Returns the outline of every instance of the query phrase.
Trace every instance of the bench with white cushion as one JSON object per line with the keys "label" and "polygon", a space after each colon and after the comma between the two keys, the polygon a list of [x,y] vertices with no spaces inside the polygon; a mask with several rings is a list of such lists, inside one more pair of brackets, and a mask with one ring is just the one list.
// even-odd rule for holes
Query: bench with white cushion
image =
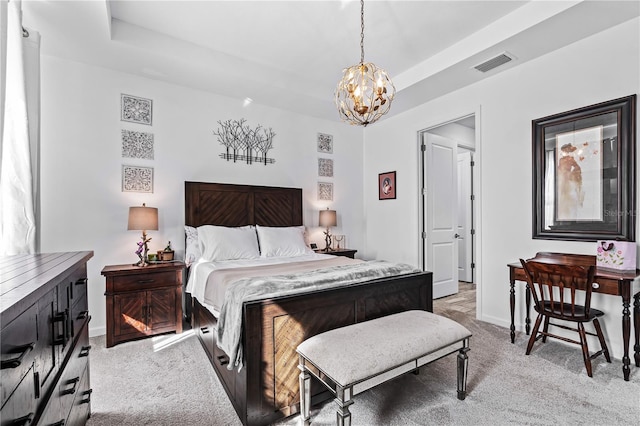
{"label": "bench with white cushion", "polygon": [[310,421],[310,380],[312,374],[336,396],[338,425],[351,425],[351,414],[349,410],[354,395],[448,355],[457,352],[457,397],[462,400],[466,397],[466,385],[470,332],[460,324],[450,319],[426,311],[414,310],[399,313],[351,325],[321,333],[306,340],[298,346],[300,377],[300,406],[303,423],[308,425]]}

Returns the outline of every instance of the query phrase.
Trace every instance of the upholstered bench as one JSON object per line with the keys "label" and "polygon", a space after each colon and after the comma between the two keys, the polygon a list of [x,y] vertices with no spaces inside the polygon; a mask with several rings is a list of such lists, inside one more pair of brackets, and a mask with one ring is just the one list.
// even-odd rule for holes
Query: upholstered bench
{"label": "upholstered bench", "polygon": [[302,419],[305,425],[310,424],[310,380],[312,374],[336,396],[338,425],[351,425],[351,414],[349,410],[354,395],[457,351],[457,399],[465,400],[470,331],[453,320],[425,311],[414,310],[391,315],[332,330],[309,338],[298,346],[300,376],[300,398]]}

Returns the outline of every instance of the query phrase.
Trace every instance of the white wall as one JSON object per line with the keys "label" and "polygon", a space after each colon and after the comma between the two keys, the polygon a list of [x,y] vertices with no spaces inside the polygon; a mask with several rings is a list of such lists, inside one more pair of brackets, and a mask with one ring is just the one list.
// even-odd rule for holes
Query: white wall
{"label": "white wall", "polygon": [[[480,204],[479,231],[478,283],[481,293],[481,320],[509,327],[508,278],[507,263],[530,257],[539,251],[550,251],[595,254],[595,242],[567,242],[532,239],[532,195],[531,120],[556,113],[640,92],[640,19],[635,19],[425,104],[401,115],[387,119],[365,130],[364,188],[366,219],[367,251],[362,255],[420,264],[418,170],[419,161],[417,131],[475,112],[480,112],[480,124],[476,160],[479,165],[478,200]],[[595,294],[592,306],[606,311],[604,322],[605,334],[615,357],[621,357],[621,297]],[[397,169],[398,176],[397,199],[392,201],[378,201],[376,179],[378,173]],[[517,326],[523,327],[523,286],[518,284]]]}
{"label": "white wall", "polygon": [[[89,308],[93,319],[90,325],[90,335],[105,333],[104,279],[99,273],[105,265],[133,263],[138,259],[134,253],[140,232],[126,230],[128,207],[145,204],[159,208],[159,231],[149,231],[151,251],[162,249],[170,239],[179,259],[184,257],[184,181],[195,181],[299,187],[303,188],[305,225],[311,229],[311,240],[322,246],[323,236],[317,225],[318,210],[330,207],[338,211],[338,226],[332,230],[338,234],[346,234],[350,247],[361,248],[364,242],[364,226],[361,220],[363,201],[361,192],[362,160],[362,131],[341,123],[316,119],[254,104],[243,109],[241,99],[232,99],[96,67],[45,56],[42,60],[42,135],[41,150],[42,252],[93,250],[95,255],[89,262]],[[233,164],[218,157],[223,149],[212,132],[218,128],[217,120],[246,118],[249,125],[270,127],[275,131],[274,148],[268,154],[277,161],[272,165]],[[334,178],[319,179],[334,182],[334,202],[317,201],[316,186],[318,181],[316,137],[318,132],[333,134],[334,153],[325,157],[334,159]],[[155,160],[121,158],[121,128],[154,133]],[[153,126],[146,126],[120,121],[120,93],[153,99]],[[154,194],[121,192],[121,168],[124,163],[154,167]]]}

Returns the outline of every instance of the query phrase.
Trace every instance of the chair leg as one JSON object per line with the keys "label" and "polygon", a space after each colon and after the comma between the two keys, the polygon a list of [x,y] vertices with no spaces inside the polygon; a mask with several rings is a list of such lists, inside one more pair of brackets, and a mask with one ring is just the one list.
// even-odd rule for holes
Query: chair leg
{"label": "chair leg", "polygon": [[310,408],[311,398],[310,379],[310,375],[305,364],[305,359],[301,356],[299,356],[300,363],[298,367],[301,371],[299,375],[300,410],[300,418],[303,426],[310,426]]}
{"label": "chair leg", "polygon": [[611,363],[611,360],[607,345],[606,344],[601,327],[597,318],[594,318],[593,322],[595,327],[598,338],[600,342],[601,348],[608,363]]}
{"label": "chair leg", "polygon": [[545,343],[546,343],[548,330],[549,326],[549,322],[550,318],[547,316],[545,318],[543,330],[544,333],[542,338],[542,342]]}
{"label": "chair leg", "polygon": [[353,391],[352,387],[344,388],[337,385],[335,402],[337,406],[336,417],[336,426],[351,426],[351,413],[348,407],[353,404],[352,395]]}
{"label": "chair leg", "polygon": [[467,353],[470,349],[468,346],[469,339],[465,339],[463,348],[459,350],[457,357],[457,394],[459,400],[464,400],[466,397],[466,390],[468,367],[468,357]]}
{"label": "chair leg", "polygon": [[529,355],[532,349],[534,343],[536,339],[542,319],[543,316],[540,313],[537,318],[533,329],[527,346],[526,355]]}
{"label": "chair leg", "polygon": [[586,334],[583,323],[579,322],[578,325],[578,331],[580,336],[580,340],[583,354],[584,361],[588,376],[592,378],[592,366],[587,343]]}

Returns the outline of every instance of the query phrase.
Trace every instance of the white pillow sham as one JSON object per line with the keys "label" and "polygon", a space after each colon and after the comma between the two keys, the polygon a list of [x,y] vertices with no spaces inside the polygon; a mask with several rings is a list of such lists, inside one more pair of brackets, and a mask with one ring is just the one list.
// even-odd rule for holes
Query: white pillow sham
{"label": "white pillow sham", "polygon": [[234,227],[228,227],[208,225],[204,225],[197,228],[198,232],[199,245],[202,251],[202,258],[208,261],[217,261],[243,259],[256,259],[260,257],[258,242],[254,226]]}
{"label": "white pillow sham", "polygon": [[200,258],[202,254],[199,243],[198,238],[198,232],[196,228],[189,226],[185,226],[186,243],[185,254],[185,262],[188,267],[194,262]]}
{"label": "white pillow sham", "polygon": [[260,247],[261,257],[294,257],[312,253],[314,252],[305,242],[305,226],[287,227],[265,227],[257,225],[256,228]]}

